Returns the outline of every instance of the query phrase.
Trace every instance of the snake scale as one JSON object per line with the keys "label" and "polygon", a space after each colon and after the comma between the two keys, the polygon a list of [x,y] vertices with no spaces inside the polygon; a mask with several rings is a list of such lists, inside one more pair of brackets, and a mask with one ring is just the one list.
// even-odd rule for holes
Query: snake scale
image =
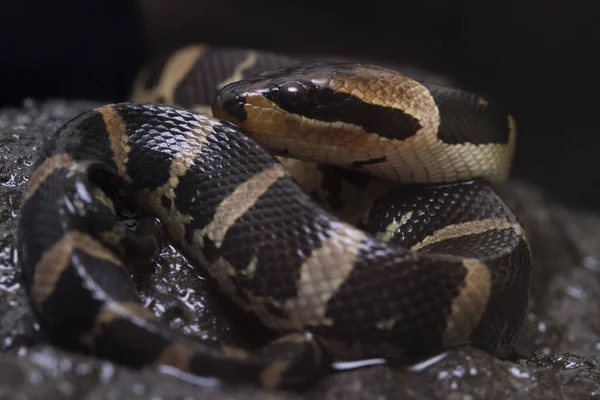
{"label": "snake scale", "polygon": [[[361,64],[300,62],[268,53],[189,46],[156,63],[139,77],[130,103],[109,104],[78,116],[59,129],[43,149],[28,183],[21,212],[20,230],[23,276],[43,331],[57,344],[135,367],[166,365],[198,375],[274,388],[305,387],[320,376],[330,360],[383,356],[390,359],[415,359],[458,345],[470,344],[502,356],[509,354],[525,313],[530,275],[530,254],[525,234],[516,217],[492,189],[492,183],[506,179],[515,143],[515,123],[501,108],[474,94],[409,78],[387,68]],[[254,350],[214,344],[171,330],[140,303],[131,278],[131,266],[149,262],[161,241],[161,228],[150,217],[132,224],[127,217],[138,215],[140,209],[161,220],[168,239],[194,264],[204,269],[237,306],[256,315],[265,326],[281,333],[281,338]]]}

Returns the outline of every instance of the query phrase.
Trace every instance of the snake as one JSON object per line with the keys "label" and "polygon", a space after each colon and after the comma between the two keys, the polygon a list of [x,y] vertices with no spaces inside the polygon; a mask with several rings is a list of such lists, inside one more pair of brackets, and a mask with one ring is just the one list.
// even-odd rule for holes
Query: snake
{"label": "snake", "polygon": [[[169,367],[184,373],[270,389],[305,388],[324,376],[332,361],[382,357],[389,360],[415,360],[466,344],[508,358],[525,315],[532,261],[527,238],[516,216],[494,190],[494,185],[507,179],[515,147],[516,123],[503,107],[466,90],[412,78],[393,69],[360,62],[302,60],[260,51],[191,45],[156,60],[140,74],[129,101],[97,107],[70,120],[48,140],[35,163],[24,193],[19,226],[19,245],[23,279],[42,331],[53,344],[136,368]],[[193,265],[206,272],[221,293],[276,334],[276,339],[253,349],[205,341],[170,328],[141,303],[133,278],[138,266],[150,263],[165,240],[177,247]]]}

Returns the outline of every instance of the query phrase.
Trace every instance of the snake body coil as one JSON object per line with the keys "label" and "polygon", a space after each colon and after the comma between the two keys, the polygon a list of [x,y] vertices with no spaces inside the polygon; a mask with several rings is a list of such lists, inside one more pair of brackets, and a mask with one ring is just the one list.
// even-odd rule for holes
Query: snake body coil
{"label": "snake body coil", "polygon": [[[424,356],[451,346],[469,343],[501,355],[509,352],[525,314],[530,267],[528,244],[517,219],[484,179],[499,181],[507,176],[514,143],[514,126],[510,118],[474,95],[416,82],[384,68],[345,64],[304,64],[243,80],[240,71],[253,69],[247,58],[234,64],[234,84],[214,77],[211,85],[223,87],[212,106],[217,119],[173,106],[145,103],[123,103],[101,107],[76,117],[56,133],[37,162],[25,192],[20,228],[23,274],[42,327],[53,341],[133,366],[169,365],[192,373],[235,381],[256,382],[267,388],[300,386],[315,378],[330,355],[342,357],[386,356],[395,358]],[[205,269],[238,306],[257,315],[266,326],[286,334],[280,339],[255,351],[206,344],[168,329],[140,304],[125,265],[140,261],[157,246],[157,234],[130,230],[116,217],[122,210],[136,210],[138,206],[161,220],[171,241],[194,263]],[[317,194],[338,217],[331,215],[303,190],[281,163],[253,140],[284,154],[379,174],[400,182],[438,182],[434,185],[393,187],[387,182],[358,175],[339,178],[328,174],[327,167],[312,166],[326,185]],[[245,53],[224,51],[186,62],[181,52],[161,68],[165,74],[153,80],[163,102],[177,102],[174,88],[195,86],[184,82],[216,59],[229,60]],[[186,72],[165,92],[168,70],[174,66]],[[348,215],[349,193],[362,203],[357,214]],[[278,59],[253,52],[254,61]],[[203,101],[190,100],[185,106],[196,109]]]}

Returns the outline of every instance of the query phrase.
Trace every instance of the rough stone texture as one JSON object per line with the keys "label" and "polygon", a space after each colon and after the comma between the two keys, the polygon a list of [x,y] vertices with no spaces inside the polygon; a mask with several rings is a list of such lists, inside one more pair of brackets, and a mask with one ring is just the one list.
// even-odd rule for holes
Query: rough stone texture
{"label": "rough stone texture", "polygon": [[[174,376],[152,370],[134,371],[91,357],[67,353],[48,344],[37,327],[19,278],[15,229],[24,186],[37,150],[44,139],[70,118],[95,105],[91,103],[54,101],[39,103],[28,101],[19,109],[0,109],[0,399],[138,399],[212,398],[289,399],[316,398],[339,399],[379,399],[396,398],[419,399],[581,399],[600,398],[600,219],[600,215],[572,212],[550,201],[535,188],[514,180],[498,189],[519,216],[528,234],[533,251],[534,265],[529,312],[516,348],[524,358],[517,363],[499,360],[483,352],[470,348],[449,351],[439,360],[428,365],[390,367],[381,365],[329,375],[305,393],[281,392],[264,392],[254,388],[219,385],[216,381],[189,376]],[[138,283],[146,303],[174,328],[210,340],[221,340],[237,343],[252,343],[259,332],[251,321],[235,322],[238,318],[207,285],[172,248],[163,252],[153,274],[140,277]]]}

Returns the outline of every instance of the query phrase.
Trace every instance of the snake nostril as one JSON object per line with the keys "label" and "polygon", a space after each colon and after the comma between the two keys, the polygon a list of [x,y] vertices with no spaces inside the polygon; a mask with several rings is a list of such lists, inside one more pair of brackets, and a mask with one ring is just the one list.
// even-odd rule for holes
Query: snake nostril
{"label": "snake nostril", "polygon": [[228,119],[232,117],[240,121],[246,120],[247,116],[246,110],[244,109],[245,101],[245,96],[240,96],[233,91],[225,90],[218,94],[213,102],[212,109],[214,115],[219,118]]}

